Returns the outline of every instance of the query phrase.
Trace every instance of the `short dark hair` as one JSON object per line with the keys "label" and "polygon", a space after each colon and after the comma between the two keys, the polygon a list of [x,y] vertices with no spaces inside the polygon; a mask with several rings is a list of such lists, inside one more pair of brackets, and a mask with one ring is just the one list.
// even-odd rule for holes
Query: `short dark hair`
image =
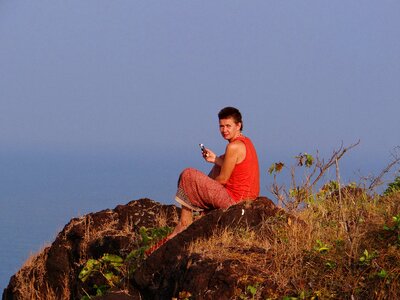
{"label": "short dark hair", "polygon": [[243,128],[243,125],[242,116],[240,112],[237,108],[231,107],[226,107],[222,109],[221,109],[218,115],[219,120],[224,119],[226,119],[232,117],[236,124],[240,122],[241,123],[241,127],[240,130],[244,129]]}

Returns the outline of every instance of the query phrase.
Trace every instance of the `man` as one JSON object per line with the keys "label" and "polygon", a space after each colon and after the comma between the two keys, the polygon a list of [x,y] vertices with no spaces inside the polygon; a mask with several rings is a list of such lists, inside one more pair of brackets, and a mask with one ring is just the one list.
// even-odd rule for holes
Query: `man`
{"label": "man", "polygon": [[193,221],[193,211],[199,211],[226,208],[241,201],[248,200],[255,200],[259,195],[260,186],[259,183],[259,168],[257,154],[255,149],[250,139],[242,135],[243,123],[241,114],[239,110],[233,107],[225,107],[218,113],[219,121],[219,129],[222,136],[228,143],[224,154],[218,157],[212,150],[205,148],[202,153],[205,160],[210,163],[215,164],[208,176],[198,170],[192,168],[188,168],[183,171],[179,177],[177,194],[175,199],[182,205],[180,221],[171,234],[150,249],[148,253],[151,253],[164,243],[187,228]]}

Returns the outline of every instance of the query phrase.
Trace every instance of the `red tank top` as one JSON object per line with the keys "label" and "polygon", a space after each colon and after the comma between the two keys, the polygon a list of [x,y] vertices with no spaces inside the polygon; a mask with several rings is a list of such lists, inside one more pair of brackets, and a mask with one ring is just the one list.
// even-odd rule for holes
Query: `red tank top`
{"label": "red tank top", "polygon": [[245,144],[246,150],[246,156],[244,160],[235,166],[233,171],[228,181],[225,185],[225,187],[232,198],[237,202],[244,200],[250,200],[256,199],[259,195],[260,188],[259,179],[259,168],[257,154],[252,142],[249,138],[242,136],[239,137],[234,140],[240,140]]}

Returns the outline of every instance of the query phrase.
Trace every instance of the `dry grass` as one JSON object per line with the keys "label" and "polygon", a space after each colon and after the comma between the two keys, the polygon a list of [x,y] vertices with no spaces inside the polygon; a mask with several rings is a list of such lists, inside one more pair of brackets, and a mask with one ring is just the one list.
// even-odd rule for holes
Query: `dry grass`
{"label": "dry grass", "polygon": [[156,220],[156,224],[158,224],[154,227],[163,227],[168,226],[168,225],[171,221],[175,224],[177,224],[179,221],[179,217],[176,211],[174,211],[173,215],[172,220],[168,219],[168,217],[166,211],[162,210],[159,214],[157,214],[155,218]]}
{"label": "dry grass", "polygon": [[[188,248],[189,253],[197,253],[217,261],[224,259],[245,261],[250,265],[253,261],[257,253],[251,253],[250,249],[270,249],[270,242],[266,239],[258,239],[256,232],[246,229],[234,232],[234,231],[225,228],[224,230],[216,231],[210,239],[200,239],[191,243]],[[242,254],[247,251],[251,254],[247,257]]]}
{"label": "dry grass", "polygon": [[56,294],[54,290],[48,285],[44,276],[46,272],[45,269],[45,264],[49,247],[45,246],[38,254],[32,255],[28,258],[20,270],[16,275],[16,282],[14,288],[15,295],[13,296],[17,299],[53,300],[64,299],[69,299],[68,279],[66,276],[65,281],[59,288],[59,292]]}
{"label": "dry grass", "polygon": [[[316,195],[305,207],[294,212],[293,218],[278,216],[265,219],[262,226],[256,231],[246,228],[233,230],[228,228],[216,231],[211,238],[196,240],[189,245],[189,251],[216,261],[238,261],[245,273],[238,276],[238,286],[249,285],[257,286],[256,299],[281,299],[285,296],[307,299],[314,297],[321,299],[400,299],[400,225],[393,220],[393,216],[400,216],[400,193],[383,197],[379,196],[371,197],[362,192],[350,193],[340,195]],[[45,281],[45,263],[49,247],[45,247],[39,254],[30,257],[16,275],[16,291],[20,299],[69,299],[70,294],[68,278],[54,291]],[[110,220],[94,230],[92,216],[88,215],[72,221],[64,230],[65,237],[74,226],[82,225],[84,238],[81,242],[81,264],[86,261],[85,253],[90,244],[105,235],[124,235],[135,241],[137,236],[133,229],[135,224],[130,220],[121,227],[111,214]],[[161,213],[156,216],[156,222],[160,228],[167,225],[167,216]],[[305,222],[296,222],[297,217]],[[384,229],[385,224],[390,230]]]}
{"label": "dry grass", "polygon": [[[348,193],[339,197],[317,197],[305,208],[295,212],[295,216],[305,221],[305,225],[298,222],[284,222],[278,218],[265,220],[263,228],[256,232],[247,229],[235,230],[226,229],[215,233],[210,239],[194,241],[189,247],[189,251],[216,260],[238,260],[250,270],[258,272],[265,282],[273,282],[277,292],[269,295],[273,299],[280,299],[284,296],[291,296],[306,299],[317,296],[322,299],[400,299],[400,241],[398,237],[400,229],[384,230],[385,225],[394,228],[393,217],[400,213],[400,193],[387,197],[370,197],[364,193]],[[262,295],[261,290],[267,286],[260,285],[258,295]],[[263,249],[263,251],[254,251],[254,249]]]}
{"label": "dry grass", "polygon": [[[64,276],[64,281],[57,287],[57,291],[53,290],[48,284],[45,277],[46,272],[46,262],[48,254],[49,246],[46,246],[36,254],[30,256],[16,275],[16,282],[14,290],[18,299],[35,299],[40,300],[69,299],[71,294],[70,287],[69,276]],[[89,214],[75,219],[66,226],[63,232],[65,234],[61,238],[66,239],[71,230],[78,226],[83,226],[83,238],[80,244],[80,260],[76,263],[81,265],[87,261],[87,250],[90,244],[106,235],[118,236],[119,235],[128,236],[134,242],[136,235],[133,229],[134,224],[125,223],[122,229],[118,226],[118,220],[110,210],[110,221],[103,223],[94,230],[92,216]]]}

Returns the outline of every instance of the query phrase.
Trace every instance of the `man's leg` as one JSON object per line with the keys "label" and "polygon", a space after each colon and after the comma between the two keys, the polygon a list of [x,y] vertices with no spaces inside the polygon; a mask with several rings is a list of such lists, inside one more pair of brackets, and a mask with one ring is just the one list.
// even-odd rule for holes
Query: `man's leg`
{"label": "man's leg", "polygon": [[193,221],[193,217],[192,210],[184,206],[182,206],[181,213],[181,217],[178,224],[177,225],[172,233],[163,239],[159,241],[154,245],[147,250],[145,252],[147,256],[149,256],[156,250],[164,244],[169,240],[187,228]]}
{"label": "man's leg", "polygon": [[175,236],[187,228],[193,221],[193,215],[192,210],[184,206],[182,206],[181,212],[181,216],[179,222],[172,233],[169,236],[169,238],[171,238]]}

